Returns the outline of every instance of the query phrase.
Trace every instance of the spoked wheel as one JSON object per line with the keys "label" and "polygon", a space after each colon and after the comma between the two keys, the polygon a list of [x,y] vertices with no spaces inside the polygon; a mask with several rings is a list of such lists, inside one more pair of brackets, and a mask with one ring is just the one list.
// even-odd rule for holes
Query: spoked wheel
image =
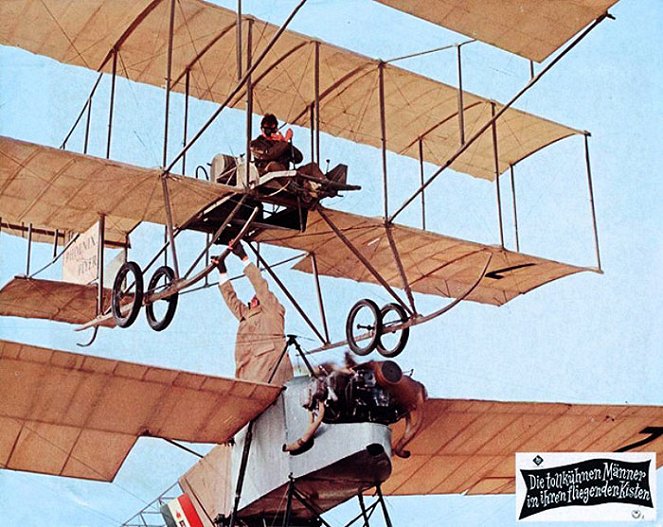
{"label": "spoked wheel", "polygon": [[[150,303],[146,305],[146,315],[148,323],[153,330],[157,331],[161,331],[168,327],[174,317],[177,306],[179,294],[176,292],[165,298]],[[175,278],[175,274],[172,268],[168,266],[161,266],[156,270],[149,283],[148,288],[149,293],[157,293],[164,290],[171,285]]]}
{"label": "spoked wheel", "polygon": [[382,330],[377,343],[377,349],[380,354],[387,358],[394,358],[402,352],[409,338],[409,327],[392,332],[388,332],[390,327],[407,321],[408,317],[406,311],[400,304],[394,303],[390,303],[381,308]]}
{"label": "spoked wheel", "polygon": [[376,348],[382,329],[382,321],[380,311],[376,303],[369,299],[362,299],[355,304],[351,309],[346,320],[346,336],[350,349],[358,355],[363,356],[367,355]]}
{"label": "spoked wheel", "polygon": [[115,278],[112,290],[111,307],[112,315],[118,327],[125,328],[131,326],[136,319],[142,305],[144,288],[143,275],[138,263],[128,261],[121,266]]}

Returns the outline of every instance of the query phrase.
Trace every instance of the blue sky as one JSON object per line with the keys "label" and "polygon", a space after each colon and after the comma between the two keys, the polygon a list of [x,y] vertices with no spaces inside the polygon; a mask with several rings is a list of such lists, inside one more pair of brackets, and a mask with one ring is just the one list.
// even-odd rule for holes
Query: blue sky
{"label": "blue sky", "polygon": [[[617,20],[603,22],[515,106],[575,128],[591,130],[590,146],[604,275],[584,273],[547,285],[502,307],[463,304],[437,320],[413,330],[408,348],[398,362],[426,384],[432,397],[663,405],[663,368],[662,351],[663,187],[659,174],[663,166],[663,32],[663,5],[660,0],[623,0],[611,10]],[[175,481],[196,459],[158,439],[140,439],[112,485],[0,470],[0,512],[6,525],[117,526]],[[581,138],[572,138],[536,156],[518,169],[521,250],[590,267],[595,262]],[[86,353],[218,375],[232,375],[235,321],[228,315],[216,289],[182,296],[174,324],[160,335],[149,330],[142,316],[131,330],[104,331]],[[0,134],[58,147],[94,84],[96,74],[11,48],[0,47]],[[290,27],[300,32],[382,59],[456,42],[465,38],[366,0],[310,0]],[[433,184],[429,196],[429,225],[437,232],[498,244],[493,185],[453,173]],[[119,80],[112,158],[145,166],[160,165],[163,122],[163,91]],[[515,525],[514,496],[444,497],[391,498],[389,504],[395,525]],[[465,88],[505,103],[526,81],[530,70],[527,61],[479,43],[464,48]],[[364,186],[361,192],[330,202],[330,206],[367,215],[381,214],[380,151],[323,135],[322,158],[350,165],[350,181]],[[87,337],[62,324],[3,317],[0,321],[0,338],[74,351]],[[241,151],[243,115],[231,110],[224,113],[191,152],[189,165],[205,163],[217,152]],[[357,299],[369,296],[386,303],[385,293],[371,286],[322,278],[323,292],[335,300],[330,316],[331,333],[340,337],[347,311]],[[24,271],[26,242],[3,234],[0,238],[0,284]],[[448,52],[402,62],[401,66],[450,83],[455,82],[454,55]],[[393,202],[400,202],[416,184],[419,170],[415,161],[389,156]],[[161,228],[142,226],[134,236],[132,258],[145,263],[162,240]],[[104,156],[108,80],[102,84],[93,124],[92,154]],[[294,6],[293,0],[272,2],[244,1],[245,11],[279,24]],[[317,310],[311,278],[283,268],[282,277],[311,311]],[[194,106],[190,130],[203,123],[215,106],[200,101]],[[287,331],[312,336],[291,309]],[[441,300],[424,296],[418,299],[423,312],[434,310]],[[179,248],[190,253],[200,246],[200,240],[192,235]],[[34,250],[34,261],[46,261],[52,249],[44,246]],[[295,128],[295,140],[307,149],[308,134]],[[414,209],[400,219],[416,225],[419,210]],[[290,253],[273,249],[266,253],[272,262]],[[182,98],[174,96],[173,115],[180,119]],[[80,133],[70,142],[72,149],[81,150]],[[513,240],[513,226],[507,222],[507,241]],[[345,511],[335,511],[331,518],[344,518]],[[239,292],[249,295],[244,283],[238,283]],[[659,501],[663,478],[658,472]],[[44,276],[59,277],[57,268]],[[178,123],[170,136],[179,137]],[[241,269],[231,261],[231,272]],[[302,339],[305,348],[315,342]]]}

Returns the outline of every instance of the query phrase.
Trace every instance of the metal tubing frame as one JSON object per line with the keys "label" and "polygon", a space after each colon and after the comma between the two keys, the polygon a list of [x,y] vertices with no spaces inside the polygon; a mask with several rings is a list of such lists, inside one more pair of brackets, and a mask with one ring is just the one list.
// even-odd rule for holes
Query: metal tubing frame
{"label": "metal tubing frame", "polygon": [[491,114],[492,118],[491,129],[493,148],[494,161],[497,204],[498,220],[499,225],[500,241],[501,247],[504,248],[504,235],[502,207],[499,175],[500,177],[499,163],[496,120],[494,117],[496,113],[495,108],[495,103],[491,101]]}
{"label": "metal tubing frame", "polygon": [[[420,185],[424,185],[424,166],[423,143],[423,139],[419,137],[418,142],[419,163],[420,177]],[[425,193],[423,190],[421,193],[421,209],[422,229],[426,231],[426,221],[425,198]]]}
{"label": "metal tubing frame", "polygon": [[317,264],[317,259],[314,252],[310,252],[309,255],[313,272],[318,302],[325,338],[325,342],[327,345],[330,341],[328,328],[325,309],[324,308],[324,301],[323,301],[321,288]]}
{"label": "metal tubing frame", "polygon": [[315,158],[315,103],[311,103],[309,107],[310,109],[309,115],[310,121],[310,155],[312,162]]}
{"label": "metal tubing frame", "polygon": [[175,274],[175,280],[180,278],[176,247],[175,244],[175,239],[173,227],[173,221],[170,197],[167,181],[168,176],[164,173],[161,177],[162,188],[164,196],[164,201],[167,220],[166,229],[168,240],[169,246],[170,244],[173,261],[173,266]]}
{"label": "metal tubing frame", "polygon": [[56,228],[54,232],[53,245],[53,249],[52,258],[55,258],[57,254],[58,243],[59,235],[59,230]]}
{"label": "metal tubing frame", "polygon": [[165,166],[167,162],[169,123],[169,110],[170,104],[171,82],[172,64],[174,28],[175,8],[175,0],[170,0],[169,30],[166,66],[165,112],[164,125],[163,154],[163,158],[162,165]]}
{"label": "metal tubing frame", "polygon": [[105,224],[106,216],[100,213],[98,223],[98,241],[97,264],[97,278],[98,282],[97,293],[97,298],[96,315],[98,316],[102,314],[103,308],[104,281],[104,255],[105,233]]}
{"label": "metal tubing frame", "polygon": [[[29,274],[29,278],[33,278],[46,269],[58,261],[79,236],[79,233],[76,233],[65,245],[59,253],[55,252],[52,258],[52,260],[41,268],[30,275]],[[57,248],[57,242],[56,245]]]}
{"label": "metal tubing frame", "polygon": [[[253,93],[252,75],[250,73],[247,75],[246,86],[246,134],[245,157],[247,180],[248,182],[248,177],[251,160],[251,151],[250,146],[252,139]],[[250,68],[252,64],[252,41],[253,19],[248,19],[247,36],[247,68]],[[241,0],[238,0],[238,5],[241,4]]]}
{"label": "metal tubing frame", "polygon": [[295,491],[295,486],[294,479],[291,474],[290,479],[288,484],[286,504],[286,508],[282,526],[285,527],[289,527],[290,523],[291,516],[292,510],[292,501]]}
{"label": "metal tubing frame", "polygon": [[357,257],[364,266],[392,297],[411,315],[412,313],[410,308],[396,293],[393,289],[380,274],[343,233],[330,219],[320,206],[316,210],[327,224],[352,253]]}
{"label": "metal tubing frame", "polygon": [[[481,272],[473,284],[459,296],[450,303],[439,309],[427,315],[412,317],[405,322],[390,326],[390,332],[394,332],[430,321],[444,314],[449,311],[468,297],[478,286],[484,277],[492,259],[492,254],[488,251],[488,257]],[[336,342],[307,351],[310,354],[336,348],[347,344],[347,340]],[[454,261],[481,253],[486,252],[486,248],[459,258]],[[370,337],[367,333],[365,336],[360,336],[355,340],[363,340]],[[454,262],[450,262],[440,267],[442,267]]]}
{"label": "metal tubing frame", "polygon": [[512,196],[513,214],[515,241],[516,252],[520,252],[519,235],[516,194],[515,183],[514,165],[510,163],[510,177]]}
{"label": "metal tubing frame", "polygon": [[[85,129],[84,139],[83,154],[87,154],[89,143],[89,139],[91,123],[92,100],[91,96],[88,101],[87,106],[86,124]],[[65,147],[66,139],[62,146]]]}
{"label": "metal tubing frame", "polygon": [[241,458],[237,481],[235,489],[235,499],[229,522],[229,527],[234,527],[235,524],[243,487],[244,480],[248,463],[248,458],[253,438],[253,428],[255,423],[255,419],[249,422],[244,440],[244,445]]}
{"label": "metal tubing frame", "polygon": [[[187,141],[188,127],[189,102],[190,92],[190,69],[187,69],[185,73],[185,90],[184,105],[183,128],[183,137],[182,146],[185,146]],[[186,172],[186,155],[182,155],[182,169],[181,169],[183,176]]]}
{"label": "metal tubing frame", "polygon": [[[236,34],[236,48],[237,54],[236,58],[237,64],[237,74],[238,82],[242,77],[242,70],[243,52],[242,48],[243,44],[242,39],[242,0],[237,0]],[[247,64],[247,69],[251,65]],[[250,50],[250,43],[249,48]]]}
{"label": "metal tubing frame", "polygon": [[[82,117],[85,112],[88,107],[91,104],[92,98],[103,76],[103,72],[100,72],[86,101],[77,118],[61,144],[60,148],[62,149],[66,148],[66,143],[70,138],[80,121]],[[89,122],[89,116],[88,119]]]}
{"label": "metal tubing frame", "polygon": [[168,166],[164,169],[164,173],[168,173],[182,156],[192,147],[226,107],[234,99],[246,82],[248,76],[252,74],[279,39],[291,21],[307,0],[300,0],[283,24],[277,31],[253,64],[244,75],[224,101],[213,113],[184,148],[178,153]]}
{"label": "metal tubing frame", "polygon": [[322,335],[290,292],[269,265],[250,242],[248,245],[255,255],[258,261],[265,269],[283,292],[307,324],[319,339],[323,345],[327,343]]}
{"label": "metal tubing frame", "polygon": [[476,41],[474,38],[469,40],[432,49],[397,57],[383,61],[386,63],[392,63],[398,61],[430,54],[437,52],[451,49],[460,46],[471,43]]}
{"label": "metal tubing frame", "polygon": [[29,223],[28,228],[28,243],[27,252],[26,271],[25,275],[28,276],[30,275],[31,252],[32,250],[32,223]]}
{"label": "metal tubing frame", "polygon": [[[106,159],[110,159],[110,155],[112,132],[112,127],[114,112],[114,106],[117,66],[117,57],[118,51],[114,47],[113,52],[112,72],[111,83],[111,87],[109,107],[108,130],[107,136]],[[86,135],[86,147],[87,145],[87,133]]]}
{"label": "metal tubing frame", "polygon": [[292,493],[295,498],[306,508],[312,513],[316,515],[317,517],[325,527],[333,527],[328,522],[321,517],[321,511],[316,509],[313,505],[309,503],[307,497],[302,494],[296,487],[293,479],[292,489]]}
{"label": "metal tubing frame", "polygon": [[367,510],[365,504],[362,493],[360,491],[357,495],[358,500],[360,505],[361,513],[361,517],[362,517],[364,521],[364,526],[362,527],[368,527],[369,523],[369,515],[367,514]]}
{"label": "metal tubing frame", "polygon": [[391,522],[383,495],[381,489],[381,484],[376,484],[376,490],[382,509],[385,521],[387,527],[393,527]]}
{"label": "metal tubing frame", "polygon": [[393,222],[398,215],[429,185],[464,152],[491,126],[492,122],[496,120],[505,112],[525,93],[534,85],[572,49],[582,40],[599,24],[606,18],[610,16],[607,12],[600,16],[579,35],[558,55],[546,66],[537,74],[503,106],[495,116],[487,122],[468,140],[437,170],[432,174],[420,188],[416,191],[389,217],[388,222]]}
{"label": "metal tubing frame", "polygon": [[378,65],[378,79],[379,101],[380,121],[381,143],[382,165],[383,187],[383,195],[384,217],[386,223],[388,220],[388,185],[387,162],[387,139],[385,106],[384,83],[384,69],[385,63],[381,62]]}
{"label": "metal tubing frame", "polygon": [[223,232],[230,222],[233,220],[237,213],[243,205],[247,197],[246,193],[235,206],[224,222],[210,238],[208,234],[208,239],[205,247],[191,265],[184,275],[185,280],[204,256],[207,256],[210,248]]}
{"label": "metal tubing frame", "polygon": [[319,167],[320,163],[320,42],[315,40],[314,45],[314,98],[315,120],[315,158],[311,158]]}
{"label": "metal tubing frame", "polygon": [[459,133],[460,145],[465,144],[465,134],[464,113],[463,109],[464,105],[462,75],[461,45],[457,45],[457,64],[458,86],[457,94],[458,106]]}
{"label": "metal tubing frame", "polygon": [[597,265],[599,271],[602,271],[600,255],[598,232],[596,215],[594,197],[589,150],[588,136],[590,135],[587,131],[584,135],[585,156],[586,164],[586,170],[591,210],[592,215],[593,227]]}
{"label": "metal tubing frame", "polygon": [[397,247],[391,231],[392,227],[390,224],[385,224],[385,233],[395,262],[402,282],[403,288],[409,301],[412,313],[416,316],[417,312],[413,295]]}

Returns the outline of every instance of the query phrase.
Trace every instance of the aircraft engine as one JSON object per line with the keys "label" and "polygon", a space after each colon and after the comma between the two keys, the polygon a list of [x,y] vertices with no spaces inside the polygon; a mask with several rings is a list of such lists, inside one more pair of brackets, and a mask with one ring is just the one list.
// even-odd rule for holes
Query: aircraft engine
{"label": "aircraft engine", "polygon": [[335,424],[340,423],[358,423],[367,422],[388,425],[393,424],[402,419],[406,418],[406,428],[402,437],[393,443],[393,453],[401,457],[408,457],[410,453],[403,449],[414,437],[423,423],[423,404],[428,396],[424,386],[410,377],[404,375],[398,364],[392,361],[371,361],[340,368],[333,367],[329,373],[323,372],[310,380],[306,399],[302,405],[311,412],[311,423],[305,435],[294,443],[284,446],[284,450],[296,454],[311,447],[314,434],[321,423]]}

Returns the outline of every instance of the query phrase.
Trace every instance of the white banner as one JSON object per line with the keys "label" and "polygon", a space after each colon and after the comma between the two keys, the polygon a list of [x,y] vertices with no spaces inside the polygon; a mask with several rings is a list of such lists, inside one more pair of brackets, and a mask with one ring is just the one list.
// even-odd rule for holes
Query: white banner
{"label": "white banner", "polygon": [[95,224],[84,233],[80,234],[77,240],[64,252],[63,259],[63,281],[81,284],[87,284],[97,279],[98,271],[97,272],[98,263],[98,224]]}
{"label": "white banner", "polygon": [[516,517],[518,521],[654,521],[656,517],[656,453],[629,452],[617,453],[534,453],[516,453]]}

